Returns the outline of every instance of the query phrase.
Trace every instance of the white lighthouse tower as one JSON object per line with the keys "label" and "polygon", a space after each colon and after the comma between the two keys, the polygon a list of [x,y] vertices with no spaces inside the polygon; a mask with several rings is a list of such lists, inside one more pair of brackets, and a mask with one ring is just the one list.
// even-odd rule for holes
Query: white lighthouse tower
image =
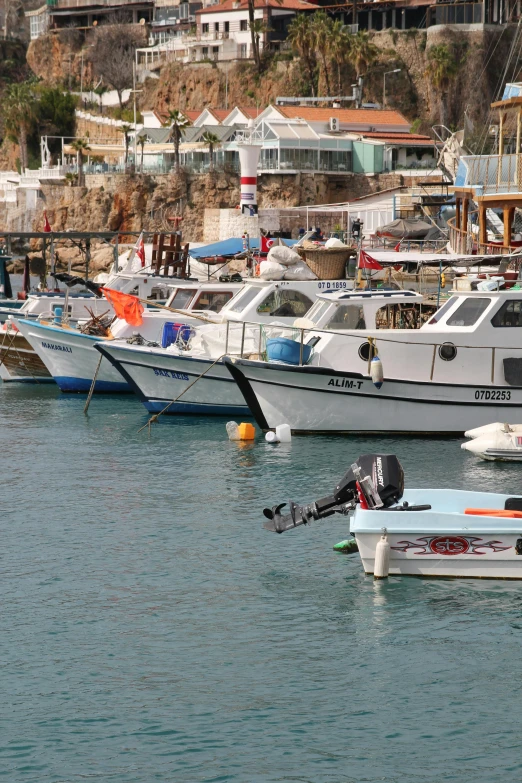
{"label": "white lighthouse tower", "polygon": [[238,140],[238,145],[240,164],[240,180],[241,190],[240,205],[242,213],[250,214],[252,212],[256,215],[258,211],[257,198],[257,171],[261,148],[259,144],[254,143],[254,125],[253,120],[250,120],[248,129],[242,134],[242,138]]}

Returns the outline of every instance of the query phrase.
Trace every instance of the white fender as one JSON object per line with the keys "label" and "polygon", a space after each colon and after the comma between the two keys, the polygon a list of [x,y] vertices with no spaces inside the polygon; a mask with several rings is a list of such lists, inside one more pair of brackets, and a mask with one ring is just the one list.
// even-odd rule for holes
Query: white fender
{"label": "white fender", "polygon": [[388,541],[386,528],[383,528],[383,533],[379,541],[376,546],[374,569],[374,578],[377,579],[387,578],[389,574],[390,546]]}
{"label": "white fender", "polygon": [[377,389],[380,389],[383,383],[383,370],[382,363],[379,357],[375,356],[371,361],[370,366],[370,376],[372,380]]}

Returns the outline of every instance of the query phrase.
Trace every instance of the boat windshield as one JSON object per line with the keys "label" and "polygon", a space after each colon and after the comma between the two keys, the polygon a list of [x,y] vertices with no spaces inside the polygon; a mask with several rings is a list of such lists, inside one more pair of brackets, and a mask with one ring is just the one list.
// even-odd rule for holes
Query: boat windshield
{"label": "boat windshield", "polygon": [[449,310],[455,303],[458,297],[453,296],[438,310],[428,322],[428,324],[434,324],[439,322],[442,318]]}
{"label": "boat windshield", "polygon": [[187,288],[179,288],[175,290],[172,296],[168,302],[168,306],[178,309],[187,309],[190,302],[194,296],[196,290]]}
{"label": "boat windshield", "polygon": [[193,310],[203,310],[212,311],[219,313],[224,306],[232,297],[233,293],[229,291],[202,291],[193,306]]}
{"label": "boat windshield", "polygon": [[350,304],[348,305],[342,305],[336,308],[324,328],[334,330],[343,330],[348,329],[353,330],[366,328],[363,308],[357,304]]}
{"label": "boat windshield", "polygon": [[308,320],[312,321],[314,324],[318,325],[326,312],[331,306],[331,302],[319,299],[312,305],[306,316]]}
{"label": "boat windshield", "polygon": [[471,297],[464,300],[464,301],[447,321],[447,326],[462,327],[471,326],[475,324],[490,304],[492,300],[489,298],[477,298]]}
{"label": "boat windshield", "polygon": [[230,305],[227,309],[232,312],[239,313],[255,299],[260,294],[260,289],[256,286],[249,286],[247,285],[232,301]]}

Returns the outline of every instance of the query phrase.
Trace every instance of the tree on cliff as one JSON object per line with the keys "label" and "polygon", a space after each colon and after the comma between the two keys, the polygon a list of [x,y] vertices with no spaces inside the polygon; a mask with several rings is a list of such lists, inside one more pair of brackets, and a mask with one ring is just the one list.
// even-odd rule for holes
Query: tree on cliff
{"label": "tree on cliff", "polygon": [[130,134],[134,127],[128,124],[124,124],[119,127],[120,132],[124,135],[125,152],[124,163],[127,168],[130,140]]}
{"label": "tree on cliff", "polygon": [[93,43],[89,50],[89,54],[93,69],[96,75],[103,78],[111,87],[117,91],[120,107],[123,107],[122,94],[125,89],[131,87],[133,75],[133,66],[136,48],[143,43],[143,31],[132,25],[114,25],[110,24],[97,27],[93,35]]}
{"label": "tree on cliff", "polygon": [[430,47],[427,53],[428,65],[426,70],[426,74],[430,79],[437,92],[439,97],[440,113],[440,124],[446,125],[445,108],[445,101],[446,93],[452,81],[457,74],[458,70],[458,65],[452,53],[446,44],[438,44]]}
{"label": "tree on cliff", "polygon": [[[249,28],[251,36],[251,41],[252,55],[259,75],[262,71],[262,66],[260,48],[260,34],[268,32],[263,20],[264,19],[255,19],[255,6],[256,0],[247,0],[248,4]],[[275,0],[279,5],[283,4],[284,0]],[[263,3],[259,3],[259,8],[263,7]]]}
{"label": "tree on cliff", "polygon": [[340,97],[342,94],[341,65],[345,63],[348,59],[350,49],[350,45],[352,36],[345,31],[345,26],[341,20],[335,20],[332,25],[330,33],[330,49],[332,57],[332,61],[336,63],[337,69],[337,92]]}
{"label": "tree on cliff", "polygon": [[375,61],[378,57],[379,51],[376,45],[371,41],[369,33],[365,31],[359,31],[354,35],[350,36],[350,44],[348,54],[348,59],[355,67],[357,78],[365,73],[365,72]]}
{"label": "tree on cliff", "polygon": [[210,131],[207,131],[201,135],[201,142],[206,145],[209,149],[209,157],[210,163],[209,170],[212,171],[214,170],[214,155],[215,147],[221,144],[221,142],[218,136]]}
{"label": "tree on cliff", "polygon": [[33,126],[36,116],[36,103],[34,93],[34,85],[28,81],[16,84],[12,84],[7,87],[2,101],[1,110],[6,132],[10,138],[18,143],[20,150],[20,167],[22,171],[28,167],[28,135]]}
{"label": "tree on cliff", "polygon": [[315,73],[317,64],[315,57],[315,41],[312,17],[308,14],[299,13],[293,20],[288,29],[288,39],[291,45],[303,61],[308,74],[312,96],[315,96]]}
{"label": "tree on cliff", "polygon": [[330,80],[330,74],[328,66],[328,62],[331,58],[331,45],[332,21],[323,10],[314,14],[313,25],[314,42],[315,48],[322,65],[322,69],[325,81],[326,91],[328,96],[332,95]]}
{"label": "tree on cliff", "polygon": [[177,110],[170,110],[163,127],[170,127],[171,131],[170,138],[174,147],[174,151],[175,167],[176,173],[179,173],[180,166],[179,147],[182,136],[182,131],[191,125],[190,121],[183,113],[176,109]]}
{"label": "tree on cliff", "polygon": [[84,154],[92,149],[88,144],[88,140],[82,138],[78,138],[72,141],[71,146],[77,153],[78,181],[78,185],[81,187],[85,187],[85,179],[83,166],[84,164]]}

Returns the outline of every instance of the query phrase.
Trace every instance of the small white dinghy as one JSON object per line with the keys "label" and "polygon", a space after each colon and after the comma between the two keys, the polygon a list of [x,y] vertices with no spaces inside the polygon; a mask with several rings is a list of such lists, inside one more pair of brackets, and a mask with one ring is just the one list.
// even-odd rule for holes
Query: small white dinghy
{"label": "small white dinghy", "polygon": [[404,472],[396,456],[387,454],[362,455],[339,482],[331,495],[305,505],[290,503],[289,513],[281,513],[285,503],[264,511],[266,529],[280,533],[336,513],[345,514],[353,512],[349,531],[354,536],[365,572],[379,578],[395,575],[509,579],[522,579],[522,496],[509,496],[504,494],[444,489],[418,489],[404,490]]}
{"label": "small white dinghy", "polygon": [[470,430],[464,434],[471,440],[461,444],[461,448],[489,461],[501,461],[522,462],[522,425],[510,425],[506,423],[497,422],[492,424]]}

